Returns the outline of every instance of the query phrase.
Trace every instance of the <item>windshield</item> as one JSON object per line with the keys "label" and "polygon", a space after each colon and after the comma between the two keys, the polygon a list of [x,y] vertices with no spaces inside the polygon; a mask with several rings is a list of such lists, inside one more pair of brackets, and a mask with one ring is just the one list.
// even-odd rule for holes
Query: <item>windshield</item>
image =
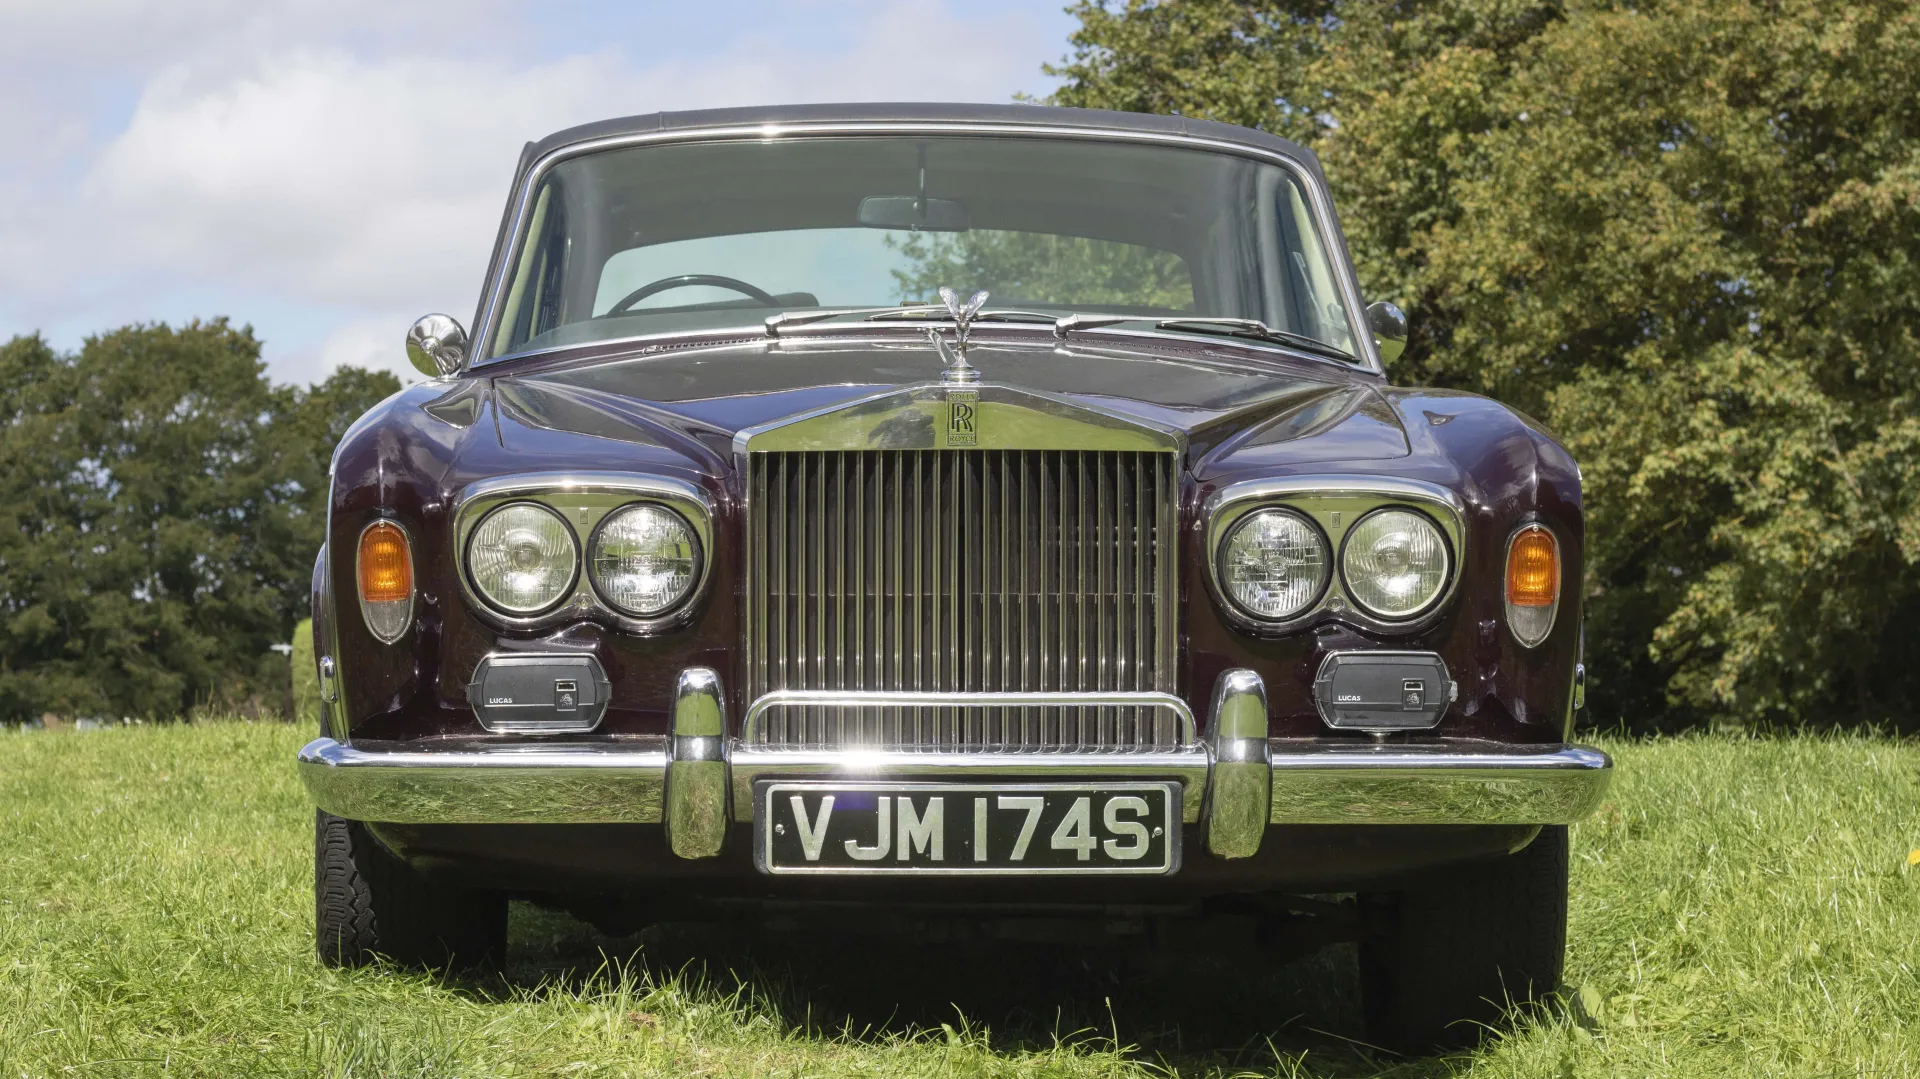
{"label": "windshield", "polygon": [[567,159],[548,172],[536,193],[483,357],[651,334],[748,325],[776,313],[936,302],[939,287],[991,293],[990,308],[1162,318],[1239,318],[1355,352],[1335,270],[1299,183],[1280,166],[1220,153],[1159,146],[1059,138],[892,135],[686,143],[607,150]]}

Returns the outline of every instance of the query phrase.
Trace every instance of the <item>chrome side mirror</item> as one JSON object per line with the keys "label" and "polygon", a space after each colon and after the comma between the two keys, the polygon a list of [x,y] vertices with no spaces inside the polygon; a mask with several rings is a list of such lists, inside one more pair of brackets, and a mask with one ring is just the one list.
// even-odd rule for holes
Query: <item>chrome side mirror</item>
{"label": "chrome side mirror", "polygon": [[447,377],[457,373],[465,360],[468,342],[466,332],[457,320],[448,315],[436,313],[426,315],[415,322],[406,334],[406,351],[411,364],[423,374],[431,378]]}
{"label": "chrome side mirror", "polygon": [[1405,350],[1408,334],[1408,320],[1404,312],[1396,305],[1390,302],[1381,301],[1369,305],[1366,310],[1366,320],[1369,328],[1374,336],[1376,348],[1383,363],[1393,363]]}

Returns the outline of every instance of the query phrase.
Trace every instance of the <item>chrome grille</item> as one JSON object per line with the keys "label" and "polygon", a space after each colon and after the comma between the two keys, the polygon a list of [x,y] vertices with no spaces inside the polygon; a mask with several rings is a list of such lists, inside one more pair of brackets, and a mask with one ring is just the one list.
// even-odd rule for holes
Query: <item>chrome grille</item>
{"label": "chrome grille", "polygon": [[[1174,687],[1174,456],[1168,453],[1117,451],[885,450],[752,453],[748,465],[748,701],[784,691],[856,693],[1171,693]],[[1190,722],[1165,705],[1072,703],[905,704],[893,701],[855,705],[792,702],[761,707],[746,737],[761,745],[878,745],[941,748],[1168,747],[1191,738]]]}

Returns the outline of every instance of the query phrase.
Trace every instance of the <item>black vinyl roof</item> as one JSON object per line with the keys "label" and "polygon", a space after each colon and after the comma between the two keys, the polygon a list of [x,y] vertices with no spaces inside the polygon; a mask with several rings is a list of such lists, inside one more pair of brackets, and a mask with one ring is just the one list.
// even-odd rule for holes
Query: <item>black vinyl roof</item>
{"label": "black vinyl roof", "polygon": [[1316,177],[1323,177],[1317,156],[1300,145],[1264,132],[1226,123],[1175,116],[1015,104],[859,103],[765,106],[655,113],[605,120],[565,129],[527,146],[521,158],[520,173],[549,152],[571,144],[612,137],[699,128],[818,122],[885,122],[984,123],[1062,127],[1203,137],[1286,155],[1306,165]]}

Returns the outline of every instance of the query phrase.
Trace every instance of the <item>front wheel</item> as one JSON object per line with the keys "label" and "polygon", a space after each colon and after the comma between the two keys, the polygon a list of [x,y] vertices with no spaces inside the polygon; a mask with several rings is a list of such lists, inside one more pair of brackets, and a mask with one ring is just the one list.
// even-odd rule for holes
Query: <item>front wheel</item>
{"label": "front wheel", "polygon": [[1459,867],[1402,892],[1365,894],[1360,897],[1370,925],[1361,946],[1363,1001],[1371,1041],[1388,1048],[1410,1052],[1472,1046],[1512,1009],[1537,1002],[1557,990],[1564,962],[1568,891],[1568,838],[1565,826],[1545,827],[1527,848],[1494,861]]}
{"label": "front wheel", "polygon": [[322,962],[332,967],[361,967],[383,957],[402,965],[432,967],[497,967],[504,957],[508,906],[503,895],[442,885],[419,874],[379,845],[363,824],[317,810],[315,846],[315,923],[317,952]]}

